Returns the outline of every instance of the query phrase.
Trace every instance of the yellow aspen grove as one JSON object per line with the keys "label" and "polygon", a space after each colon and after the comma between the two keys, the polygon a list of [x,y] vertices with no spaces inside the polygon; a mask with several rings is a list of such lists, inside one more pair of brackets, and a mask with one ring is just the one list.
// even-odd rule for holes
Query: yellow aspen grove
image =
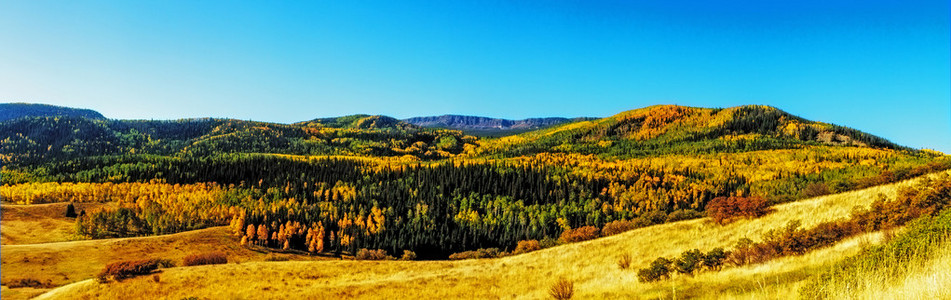
{"label": "yellow aspen grove", "polygon": [[267,246],[269,235],[270,237],[269,231],[266,225],[264,224],[260,224],[257,228],[257,235],[259,243],[262,246]]}
{"label": "yellow aspen grove", "polygon": [[247,228],[245,234],[245,235],[248,239],[249,240],[255,240],[256,236],[256,230],[254,225],[250,224],[246,226],[248,227]]}

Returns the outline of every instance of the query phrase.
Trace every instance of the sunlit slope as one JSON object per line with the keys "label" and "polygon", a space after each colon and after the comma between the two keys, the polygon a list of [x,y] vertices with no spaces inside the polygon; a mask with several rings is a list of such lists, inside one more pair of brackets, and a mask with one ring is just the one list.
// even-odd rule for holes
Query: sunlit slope
{"label": "sunlit slope", "polygon": [[252,262],[236,264],[166,269],[160,275],[161,283],[155,283],[152,278],[137,278],[117,283],[102,284],[87,282],[58,289],[55,297],[74,297],[111,298],[121,295],[153,295],[174,299],[193,296],[216,298],[277,298],[296,297],[335,298],[344,297],[367,298],[404,298],[411,295],[426,298],[452,297],[457,298],[545,298],[548,287],[559,277],[575,281],[576,297],[587,298],[671,297],[673,293],[698,296],[702,293],[742,293],[759,291],[771,295],[794,295],[798,282],[813,269],[833,263],[839,258],[854,254],[865,244],[877,242],[878,234],[867,234],[803,256],[783,258],[764,264],[733,268],[717,273],[707,272],[693,278],[676,277],[672,280],[646,284],[637,281],[635,271],[618,269],[617,258],[626,252],[635,255],[633,266],[639,269],[658,256],[672,257],[685,250],[696,248],[706,250],[716,247],[728,246],[745,237],[757,240],[768,230],[784,226],[791,221],[799,220],[806,229],[819,223],[845,217],[857,206],[867,207],[879,194],[894,199],[898,188],[920,179],[907,181],[850,192],[814,198],[777,206],[775,212],[759,219],[741,221],[723,226],[713,224],[707,219],[697,219],[648,227],[609,237],[551,248],[522,255],[486,260],[405,262],[401,261],[381,261]]}
{"label": "sunlit slope", "polygon": [[[5,245],[30,244],[68,241],[80,239],[75,234],[75,219],[65,217],[67,203],[53,203],[49,204],[25,205],[2,205],[2,222],[0,222],[0,244]],[[113,205],[100,203],[75,203],[75,209],[77,213],[83,210],[92,210],[99,207]]]}
{"label": "sunlit slope", "polygon": [[[241,246],[238,240],[232,236],[227,228],[219,227],[169,235],[133,238],[76,241],[21,245],[0,245],[2,264],[1,282],[19,279],[33,279],[57,286],[92,278],[110,262],[135,259],[156,258],[170,259],[176,263],[181,263],[181,259],[187,255],[215,251],[226,253],[230,261],[264,260],[266,254],[253,251]],[[4,289],[3,299],[14,298],[7,294],[11,290]],[[317,257],[298,257],[305,259],[317,259]]]}
{"label": "sunlit slope", "polygon": [[858,146],[863,147],[897,149],[902,148],[884,139],[850,128],[806,120],[769,106],[749,105],[722,109],[689,107],[673,105],[658,105],[624,112],[602,119],[570,123],[545,129],[483,142],[481,147],[472,153],[476,156],[489,155],[517,156],[546,152],[596,154],[608,157],[632,157],[648,155],[709,153],[718,152],[738,152],[755,150],[795,148],[806,145]]}

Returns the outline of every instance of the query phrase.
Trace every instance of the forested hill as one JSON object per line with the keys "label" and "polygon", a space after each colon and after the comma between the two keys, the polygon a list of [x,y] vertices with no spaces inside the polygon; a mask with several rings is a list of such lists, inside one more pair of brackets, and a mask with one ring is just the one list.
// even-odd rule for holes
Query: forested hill
{"label": "forested hill", "polygon": [[882,138],[846,127],[806,120],[770,106],[751,105],[726,108],[701,108],[670,105],[658,105],[624,112],[602,119],[570,123],[499,139],[480,148],[480,153],[501,155],[509,157],[547,152],[594,154],[612,157],[633,157],[666,154],[695,154],[793,148],[812,145],[851,146],[885,149],[910,150]]}
{"label": "forested hill", "polygon": [[523,131],[538,129],[575,121],[593,120],[597,118],[573,118],[573,119],[557,117],[537,118],[530,118],[519,120],[514,120],[476,116],[454,115],[443,115],[439,116],[416,117],[405,119],[404,121],[421,127],[444,128],[468,131],[500,132]]}
{"label": "forested hill", "polygon": [[17,103],[0,103],[0,121],[10,120],[25,117],[53,117],[58,116],[81,117],[96,119],[105,119],[105,117],[98,112],[91,110],[41,104]]}
{"label": "forested hill", "polygon": [[225,119],[190,119],[159,121],[137,120],[108,120],[79,117],[27,117],[0,122],[0,156],[4,165],[25,166],[46,161],[70,159],[89,156],[147,154],[153,155],[204,156],[233,153],[263,153],[309,155],[333,155],[391,157],[405,157],[411,160],[445,158],[462,152],[467,146],[474,147],[475,138],[452,130],[423,129],[386,117],[367,117],[359,118],[345,126],[331,127],[318,124],[283,124]]}
{"label": "forested hill", "polygon": [[[24,104],[7,104],[3,107],[20,107],[19,111],[47,112],[36,116],[0,121],[0,143],[3,147],[0,157],[5,164],[25,164],[52,159],[68,159],[85,156],[138,154],[203,156],[231,153],[266,153],[308,155],[338,155],[406,158],[411,160],[447,158],[462,154],[472,157],[513,157],[543,153],[570,153],[599,155],[605,158],[624,158],[676,154],[693,154],[739,152],[775,149],[788,149],[812,145],[849,146],[883,149],[908,150],[884,139],[849,128],[805,120],[772,107],[762,106],[745,106],[722,109],[698,108],[667,105],[649,107],[625,112],[603,119],[576,121],[499,139],[481,139],[457,130],[425,128],[386,116],[357,115],[319,119],[291,124],[284,124],[224,119],[191,119],[160,121],[132,120],[109,120],[92,111]],[[451,116],[444,120],[452,124],[469,124],[474,127],[495,122],[477,118]],[[530,119],[520,123],[503,123],[511,126],[541,126],[561,119]],[[60,116],[55,112],[77,112]]]}
{"label": "forested hill", "polygon": [[405,130],[418,129],[418,127],[408,123],[388,116],[374,115],[375,116],[358,114],[359,115],[352,115],[339,117],[325,118],[321,118],[295,123],[293,125],[312,127],[343,128],[372,130],[379,129],[383,130],[387,129],[400,130]]}
{"label": "forested hill", "polygon": [[[751,106],[716,109],[675,106],[651,106],[596,120],[572,122],[504,138],[478,138],[456,130],[423,128],[390,117],[358,115],[283,124],[225,119],[193,119],[164,121],[118,120],[78,117],[26,117],[0,122],[0,179],[13,202],[43,201],[31,191],[44,191],[70,197],[83,190],[94,201],[119,201],[119,207],[92,211],[77,221],[78,234],[91,237],[133,236],[176,232],[230,223],[246,244],[319,253],[354,254],[364,248],[399,253],[410,249],[425,258],[445,258],[455,253],[489,247],[512,251],[521,240],[539,240],[553,246],[554,239],[582,229],[593,234],[613,223],[632,228],[703,216],[711,200],[749,197],[748,203],[778,203],[872,186],[951,168],[951,157],[903,148],[878,137],[843,127],[805,120],[771,107]],[[150,189],[192,191],[201,197],[152,198],[134,195]]]}

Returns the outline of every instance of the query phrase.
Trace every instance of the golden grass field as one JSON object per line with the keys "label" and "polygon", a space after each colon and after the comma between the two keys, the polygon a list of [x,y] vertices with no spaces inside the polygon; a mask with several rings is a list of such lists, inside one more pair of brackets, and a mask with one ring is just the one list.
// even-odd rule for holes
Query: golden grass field
{"label": "golden grass field", "polygon": [[[75,226],[74,219],[64,217],[67,203],[51,203],[49,204],[23,205],[2,205],[2,222],[0,222],[0,244],[5,245],[31,244],[70,241],[81,239],[75,235]],[[77,212],[84,209],[89,210],[111,204],[95,203],[74,203]]]}
{"label": "golden grass field", "polygon": [[[59,286],[93,277],[110,262],[138,258],[167,258],[179,263],[183,257],[190,254],[217,251],[227,254],[230,261],[264,260],[268,255],[241,246],[226,227],[219,227],[161,236],[113,239],[53,242],[59,240],[76,239],[72,234],[74,223],[61,216],[65,209],[65,204],[41,204],[37,205],[3,205],[3,243],[0,247],[0,269],[0,282],[6,283],[11,280],[29,278],[55,286]],[[42,293],[45,289],[18,288],[12,290],[4,286],[0,295],[4,299],[24,299]],[[292,255],[293,259],[319,259],[316,257]],[[31,241],[35,244],[7,244],[7,240],[18,242]],[[40,228],[35,224],[44,224]]]}
{"label": "golden grass field", "polygon": [[[575,281],[575,298],[646,298],[671,299],[680,298],[784,299],[796,298],[799,285],[812,273],[881,240],[881,233],[864,234],[802,256],[786,257],[760,264],[701,273],[693,277],[681,276],[655,283],[640,283],[634,271],[659,256],[671,257],[694,247],[702,250],[733,245],[740,238],[747,237],[756,240],[766,231],[784,226],[791,221],[800,220],[805,228],[827,221],[847,217],[854,206],[867,206],[881,194],[892,199],[899,187],[909,185],[911,180],[862,190],[814,198],[776,206],[776,211],[760,219],[739,221],[725,226],[716,225],[707,219],[697,219],[642,228],[617,235],[584,242],[559,246],[526,254],[495,259],[455,261],[361,261],[341,260],[268,262],[251,259],[255,255],[229,240],[223,227],[162,237],[71,242],[37,246],[4,246],[4,275],[8,270],[22,270],[26,266],[13,260],[8,268],[8,257],[36,257],[37,250],[69,256],[76,255],[68,249],[83,248],[98,254],[95,264],[83,259],[71,262],[51,261],[42,265],[65,272],[76,269],[68,282],[90,277],[107,261],[123,258],[156,257],[176,259],[186,251],[162,245],[188,246],[195,250],[223,249],[238,258],[237,263],[164,269],[158,274],[159,282],[149,276],[102,284],[92,280],[86,280],[55,289],[39,297],[43,299],[74,298],[157,298],[178,299],[189,297],[220,299],[300,298],[315,299],[358,298],[374,299],[419,298],[537,299],[546,298],[549,286],[561,277]],[[939,260],[923,263],[924,267],[907,279],[909,287],[924,281],[950,284],[948,275],[935,275],[934,271],[947,266],[949,254]],[[621,270],[616,261],[624,252],[634,255],[632,269]],[[94,251],[96,246],[124,244]]]}

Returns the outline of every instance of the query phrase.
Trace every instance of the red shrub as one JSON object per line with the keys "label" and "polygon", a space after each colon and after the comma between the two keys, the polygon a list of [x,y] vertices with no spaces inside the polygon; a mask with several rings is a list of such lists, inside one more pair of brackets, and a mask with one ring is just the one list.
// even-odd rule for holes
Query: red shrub
{"label": "red shrub", "polygon": [[764,198],[758,197],[718,197],[707,203],[706,208],[709,216],[718,224],[725,224],[739,218],[755,218],[765,215],[769,210],[768,202]]}
{"label": "red shrub", "polygon": [[593,239],[599,237],[599,228],[592,226],[585,226],[579,228],[566,230],[561,234],[559,239],[563,242],[568,243],[578,242]]}
{"label": "red shrub", "polygon": [[519,254],[526,253],[542,249],[541,248],[540,243],[536,240],[524,240],[518,242],[517,246],[513,252],[513,254]]}
{"label": "red shrub", "polygon": [[633,222],[624,220],[613,221],[608,223],[604,225],[602,232],[603,236],[609,236],[617,234],[634,229],[635,225]]}
{"label": "red shrub", "polygon": [[199,265],[222,264],[227,264],[227,257],[224,253],[218,252],[210,252],[212,253],[195,254],[189,255],[184,258],[183,262],[183,266],[195,266]]}

